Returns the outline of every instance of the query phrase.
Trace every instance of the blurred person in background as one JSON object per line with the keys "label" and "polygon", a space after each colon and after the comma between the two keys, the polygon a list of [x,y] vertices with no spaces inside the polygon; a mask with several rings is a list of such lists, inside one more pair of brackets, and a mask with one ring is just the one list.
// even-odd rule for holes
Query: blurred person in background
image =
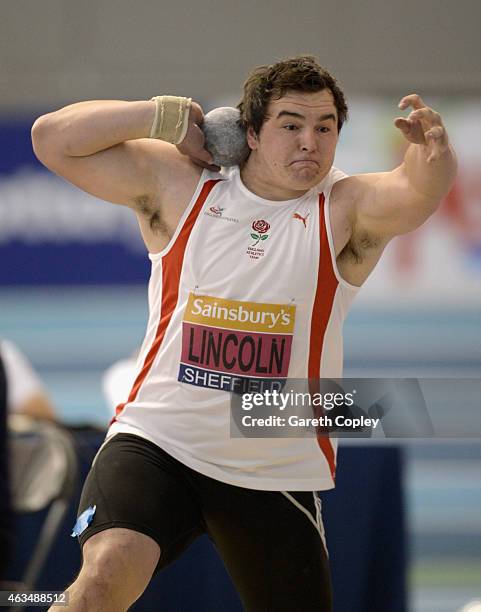
{"label": "blurred person in background", "polygon": [[104,371],[102,377],[102,389],[104,399],[109,411],[109,415],[115,416],[117,406],[121,404],[128,395],[136,379],[137,371],[136,367],[139,354],[138,348],[134,353],[128,357],[119,360],[115,362]]}
{"label": "blurred person in background", "polygon": [[[228,170],[218,168],[204,145],[202,107],[189,98],[158,96],[150,101],[90,101],[78,103],[39,118],[31,129],[35,153],[48,168],[91,194],[134,210],[153,266],[149,290],[150,317],[133,388],[118,409],[84,487],[75,532],[82,546],[83,562],[79,576],[69,590],[71,610],[125,610],[142,594],[153,574],[173,562],[200,533],[211,536],[248,610],[332,610],[332,597],[319,498],[315,492],[335,486],[336,440],[322,435],[317,438],[235,439],[229,437],[230,397],[226,391],[244,392],[267,375],[261,356],[245,365],[233,348],[260,340],[271,347],[271,369],[275,357],[278,376],[297,378],[342,378],[342,322],[353,299],[393,237],[416,229],[432,214],[451,187],[457,165],[441,117],[415,93],[402,98],[398,108],[413,111],[394,122],[410,145],[400,166],[391,171],[349,177],[332,166],[340,132],[347,115],[347,105],[337,81],[310,56],[300,56],[254,69],[244,85],[244,96],[238,106],[250,150],[247,161]],[[206,338],[215,343],[224,341],[221,366],[212,357]],[[278,344],[292,342],[292,351],[278,352]],[[266,315],[273,326],[262,326]]]}
{"label": "blurred person in background", "polygon": [[14,414],[22,414],[37,419],[57,420],[56,413],[46,388],[27,357],[14,343],[8,340],[0,340],[0,354],[3,360],[6,376],[8,381],[7,400],[8,412]]}
{"label": "blurred person in background", "polygon": [[10,500],[10,495],[8,471],[7,432],[7,380],[4,365],[0,353],[0,581],[5,579],[5,572],[8,564],[12,546],[12,537],[13,515]]}
{"label": "blurred person in background", "polygon": [[56,414],[48,394],[40,378],[26,356],[13,342],[2,339],[0,345],[0,490],[0,580],[4,578],[6,567],[12,553],[13,537],[13,512],[10,501],[7,443],[8,428],[7,424],[9,415],[23,415],[36,419],[53,421],[57,420]]}

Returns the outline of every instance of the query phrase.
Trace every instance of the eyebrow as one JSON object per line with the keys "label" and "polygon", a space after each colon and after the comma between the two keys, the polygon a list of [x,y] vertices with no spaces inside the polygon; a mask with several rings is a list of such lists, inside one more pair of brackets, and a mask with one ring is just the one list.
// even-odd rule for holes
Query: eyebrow
{"label": "eyebrow", "polygon": [[[283,110],[278,113],[276,119],[282,118],[280,117],[285,116],[289,116],[304,119],[306,117],[299,113],[291,111]],[[333,113],[329,113],[327,114],[321,115],[318,119],[319,121],[323,121],[331,119],[335,122],[336,122],[336,118],[334,114]]]}

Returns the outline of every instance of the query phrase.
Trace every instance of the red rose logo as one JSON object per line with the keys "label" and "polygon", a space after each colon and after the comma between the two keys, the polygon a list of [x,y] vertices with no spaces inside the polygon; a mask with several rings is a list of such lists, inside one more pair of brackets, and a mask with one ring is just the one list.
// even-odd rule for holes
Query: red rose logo
{"label": "red rose logo", "polygon": [[252,225],[252,229],[260,234],[265,234],[270,228],[270,226],[266,221],[262,220],[255,220]]}
{"label": "red rose logo", "polygon": [[251,237],[256,241],[252,246],[256,246],[259,242],[268,239],[268,235],[266,232],[270,229],[270,225],[264,220],[255,220],[252,224],[252,229],[257,233],[251,233]]}

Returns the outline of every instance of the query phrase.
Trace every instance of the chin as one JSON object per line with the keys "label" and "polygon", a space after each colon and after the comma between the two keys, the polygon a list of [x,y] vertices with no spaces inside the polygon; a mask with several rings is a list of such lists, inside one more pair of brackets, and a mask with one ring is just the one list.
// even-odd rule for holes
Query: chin
{"label": "chin", "polygon": [[307,173],[303,176],[296,175],[291,177],[291,182],[294,188],[304,189],[308,189],[316,184],[321,181],[324,175],[319,169],[317,172]]}

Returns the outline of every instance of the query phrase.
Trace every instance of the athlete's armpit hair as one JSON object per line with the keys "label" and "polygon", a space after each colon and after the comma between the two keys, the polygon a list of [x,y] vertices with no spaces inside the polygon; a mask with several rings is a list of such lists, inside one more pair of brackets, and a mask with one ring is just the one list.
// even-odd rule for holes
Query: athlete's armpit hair
{"label": "athlete's armpit hair", "polygon": [[171,237],[168,230],[167,226],[160,212],[161,211],[155,211],[150,217],[149,223],[151,229],[153,233],[158,234],[166,234],[169,238]]}
{"label": "athlete's armpit hair", "polygon": [[146,195],[135,197],[136,210],[144,216],[148,218],[149,222],[150,228],[154,234],[164,234],[170,237],[167,225],[163,218],[160,210],[154,207],[152,198]]}
{"label": "athlete's armpit hair", "polygon": [[344,260],[350,260],[358,264],[362,263],[365,251],[373,248],[377,248],[380,244],[380,238],[371,235],[365,231],[361,233],[352,235],[350,239],[340,254],[339,257]]}

